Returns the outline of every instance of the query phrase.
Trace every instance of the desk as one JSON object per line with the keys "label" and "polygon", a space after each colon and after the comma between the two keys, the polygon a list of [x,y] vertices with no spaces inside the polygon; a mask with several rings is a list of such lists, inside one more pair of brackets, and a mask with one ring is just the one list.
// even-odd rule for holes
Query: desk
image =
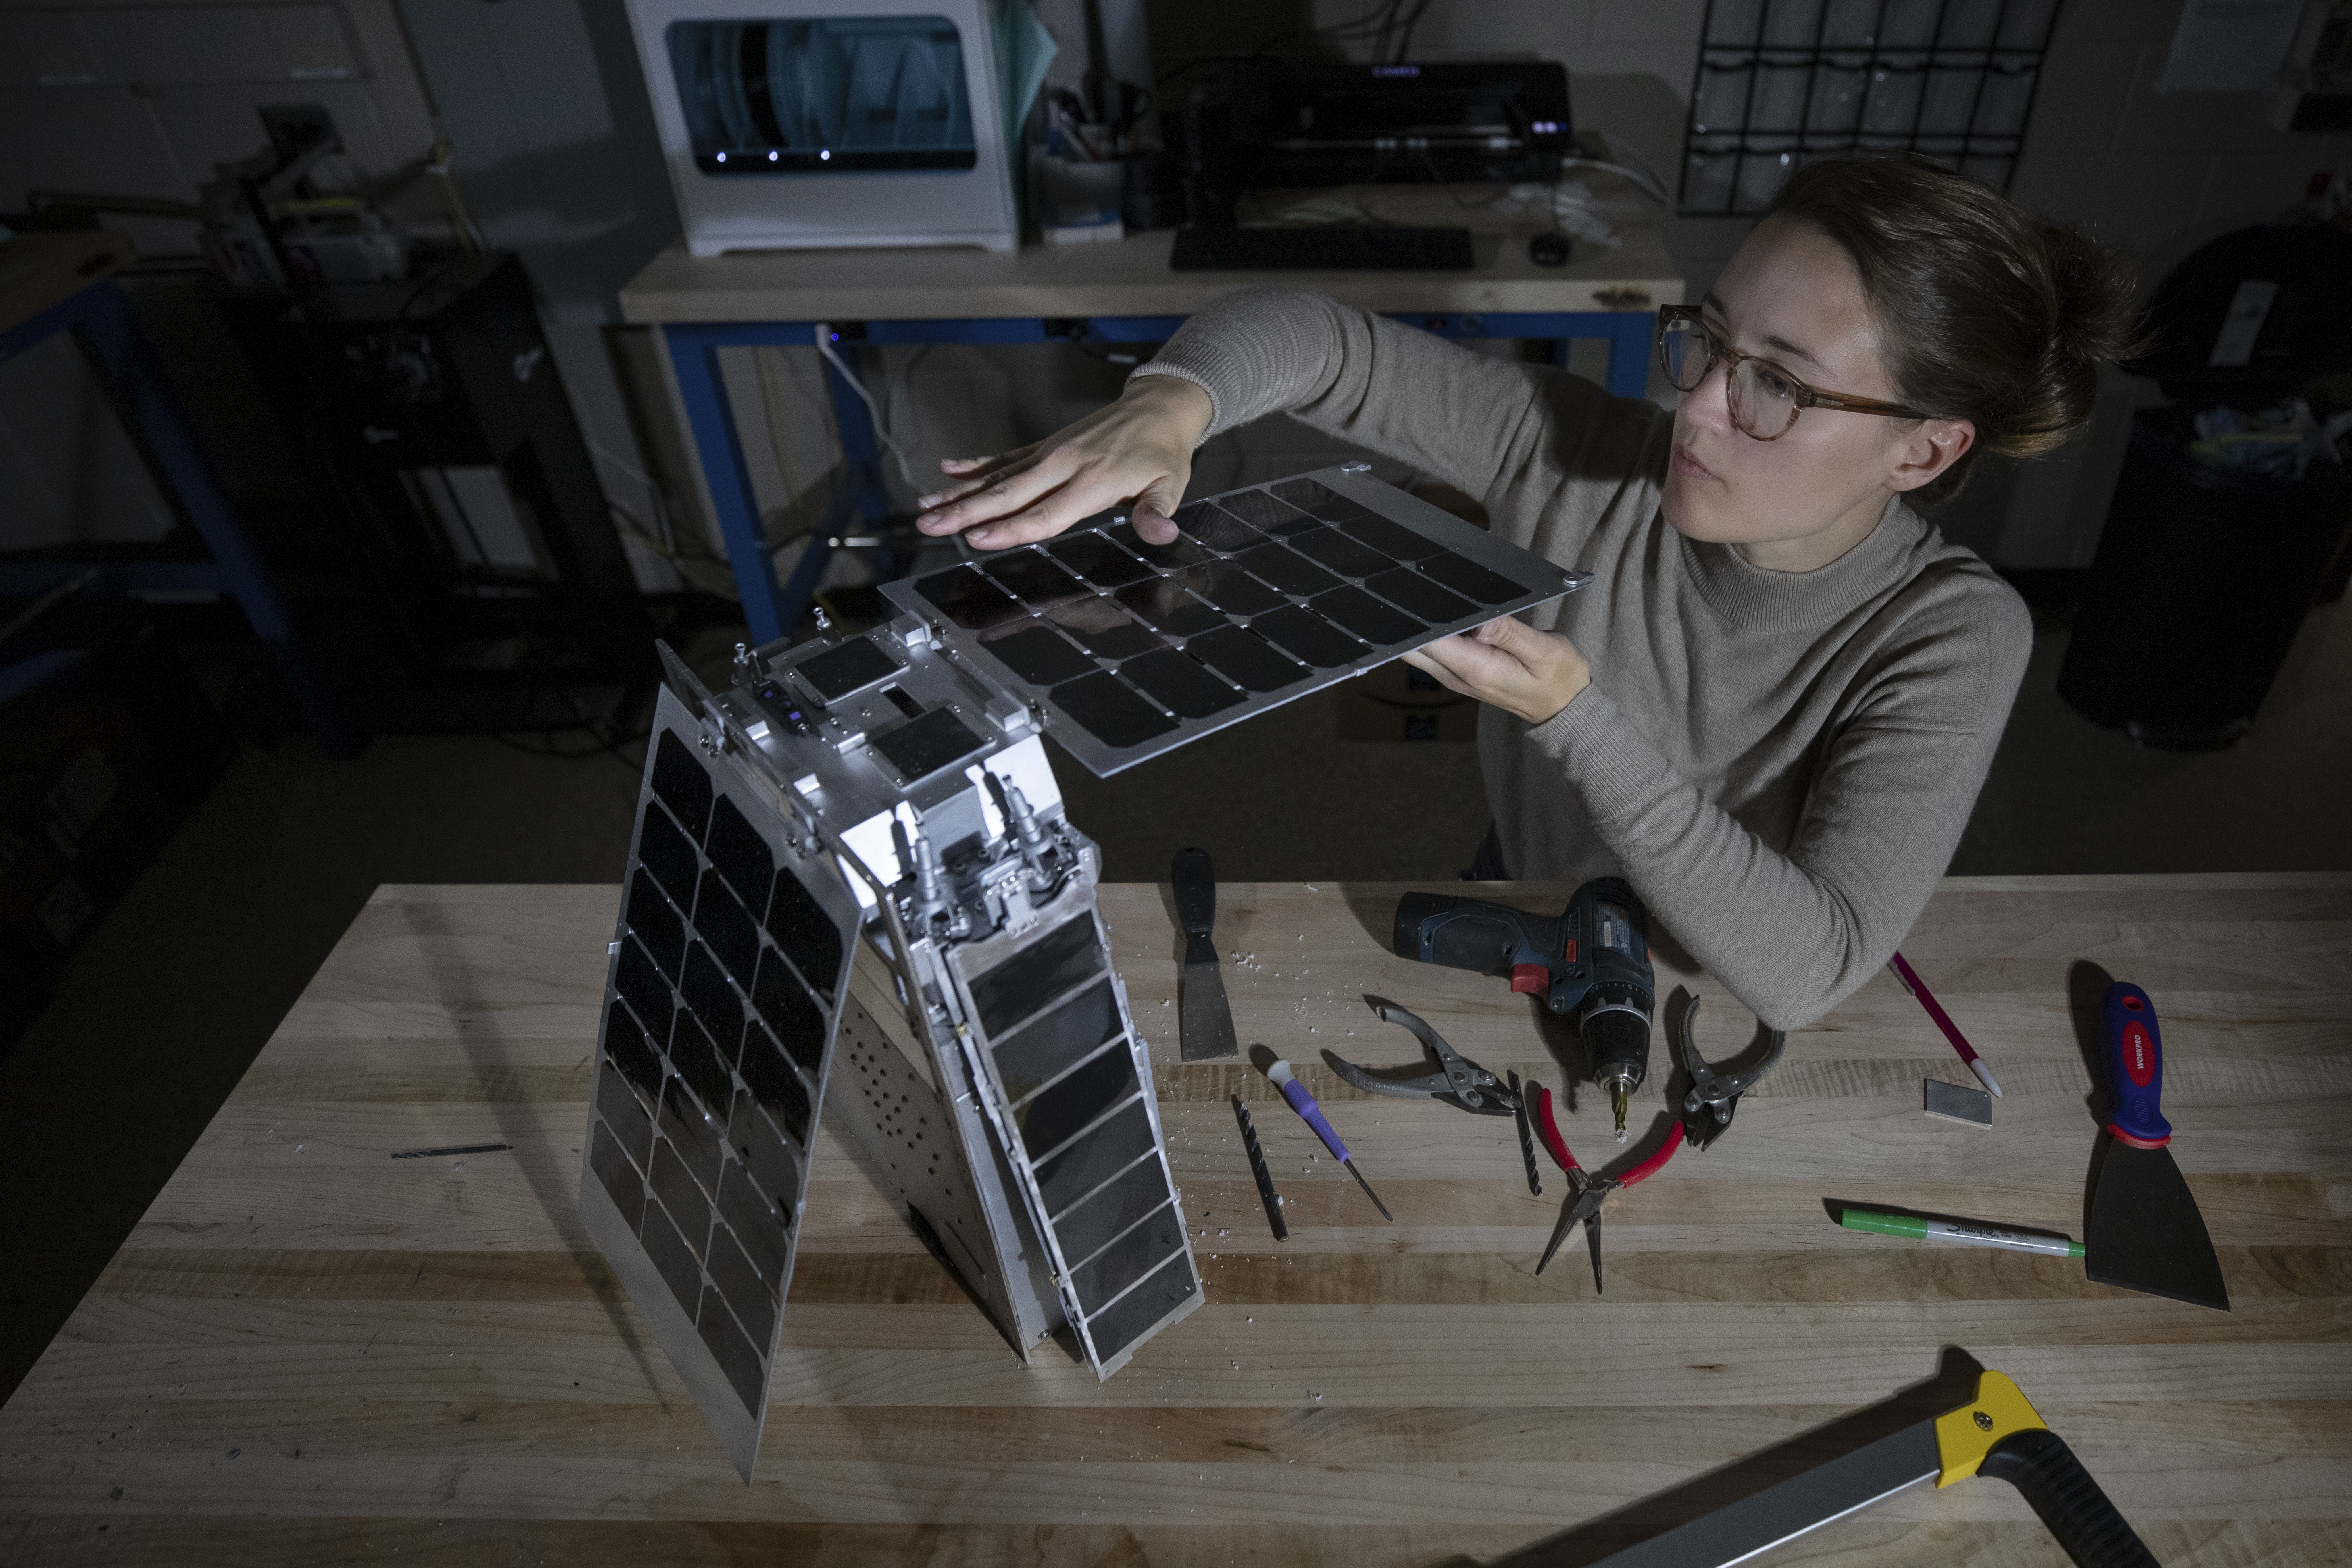
{"label": "desk", "polygon": [[[829,364],[825,375],[849,472],[788,583],[778,586],[716,355],[722,347],[813,345],[817,326],[830,326],[841,344],[1039,342],[1049,341],[1163,342],[1189,314],[1232,289],[1260,283],[1307,287],[1448,337],[1551,339],[1603,338],[1611,343],[1610,389],[1626,396],[1643,393],[1656,307],[1681,301],[1684,282],[1654,230],[1627,226],[1615,250],[1579,243],[1569,265],[1542,268],[1528,259],[1526,238],[1542,226],[1529,222],[1508,231],[1474,234],[1478,266],[1469,272],[1175,272],[1167,266],[1173,230],[1135,235],[1118,244],[1034,248],[1009,257],[971,249],[886,249],[745,253],[699,259],[673,245],[620,291],[624,318],[660,328],[755,644],[787,635],[808,604],[837,532],[856,509],[878,531],[887,511],[879,450],[865,405]],[[1423,210],[1396,215],[1404,221],[1461,223],[1460,211],[1427,205],[1431,194],[1418,191]]]}
{"label": "desk", "polygon": [[[0,1417],[0,1560],[269,1565],[350,1560],[565,1563],[1431,1564],[1496,1557],[1619,1509],[1653,1533],[1659,1497],[1727,1465],[1714,1485],[1762,1485],[1742,1460],[1921,1384],[1953,1345],[2014,1376],[2167,1565],[2337,1563],[2352,1546],[2352,875],[1951,879],[1905,948],[2008,1088],[1990,1132],[1922,1118],[1920,1078],[1968,1078],[1916,1005],[1884,974],[1790,1044],[1722,1142],[1611,1200],[1608,1295],[1596,1300],[1580,1240],[1536,1279],[1562,1184],[1528,1194],[1510,1122],[1354,1094],[1312,1058],[1325,1042],[1375,1064],[1410,1060],[1409,1037],[1370,1018],[1360,989],[1403,999],[1476,1060],[1559,1082],[1521,996],[1386,955],[1379,940],[1400,886],[1226,885],[1218,910],[1240,1037],[1288,1049],[1398,1219],[1381,1225],[1251,1070],[1176,1061],[1175,938],[1159,888],[1108,886],[1101,898],[1154,1067],[1209,1301],[1106,1384],[1049,1345],[1025,1371],[870,1182],[845,1135],[822,1134],[756,1485],[745,1488],[581,1229],[573,1205],[613,888],[382,888]],[[2164,1013],[2176,1149],[2218,1244],[2236,1310],[2228,1315],[2088,1284],[2078,1263],[2010,1253],[1930,1249],[1839,1230],[1822,1199],[1869,1198],[2079,1234],[2094,1127],[2063,996],[2078,956],[2147,984]],[[1768,1561],[2041,1567],[2064,1561],[2011,1489],[1974,1482],[1903,1496]],[[1248,1094],[1293,1223],[1287,1244],[1269,1240],[1224,1097]],[[1705,997],[1701,1046],[1727,1055],[1745,1015],[1663,944],[1660,979]],[[1579,1152],[1607,1147],[1591,1094],[1565,1126]],[[391,1151],[488,1143],[511,1151],[394,1162]],[[1513,894],[1556,910],[1566,889],[1530,883]],[[1659,1113],[1664,1050],[1636,1121]]]}

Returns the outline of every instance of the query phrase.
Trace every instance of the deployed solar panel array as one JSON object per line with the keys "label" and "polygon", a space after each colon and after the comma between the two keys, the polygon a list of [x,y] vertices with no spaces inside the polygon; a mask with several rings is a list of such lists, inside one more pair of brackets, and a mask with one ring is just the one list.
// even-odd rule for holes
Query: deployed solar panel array
{"label": "deployed solar panel array", "polygon": [[859,912],[835,868],[782,838],[772,808],[707,764],[691,715],[666,690],[652,742],[605,1007],[582,1203],[598,1241],[735,1452],[755,1449],[783,1300],[791,1275],[818,1105],[822,1101]]}
{"label": "deployed solar panel array", "polygon": [[1174,516],[1181,536],[1166,547],[1147,543],[1125,516],[1109,514],[1047,541],[885,586],[892,601],[938,625],[946,641],[992,678],[1044,706],[1054,738],[1102,776],[1376,666],[1436,638],[1558,597],[1586,581],[1359,471],[1359,464],[1191,502]]}
{"label": "deployed solar panel array", "polygon": [[1158,550],[1118,521],[889,587],[908,613],[866,634],[740,653],[731,685],[713,695],[663,648],[666,668],[609,973],[581,1186],[583,1220],[748,1480],[774,1380],[819,1105],[849,1134],[874,1180],[1024,1355],[1055,1334],[1106,1378],[1203,1298],[1167,1158],[1151,1071],[1096,906],[1098,852],[1066,819],[1043,735],[1107,773],[1444,634],[1559,595],[1581,581],[1352,471],[1331,471],[1186,507],[1177,544]]}

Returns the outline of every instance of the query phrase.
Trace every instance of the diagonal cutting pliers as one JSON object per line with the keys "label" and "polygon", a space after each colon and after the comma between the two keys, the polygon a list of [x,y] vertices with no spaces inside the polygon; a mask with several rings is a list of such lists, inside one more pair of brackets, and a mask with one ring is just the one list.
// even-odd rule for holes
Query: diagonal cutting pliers
{"label": "diagonal cutting pliers", "polygon": [[1784,1032],[1769,1029],[1763,1057],[1752,1065],[1735,1071],[1721,1070],[1709,1064],[1697,1050],[1693,1031],[1701,1003],[1694,997],[1669,1035],[1675,1058],[1691,1079],[1691,1087],[1684,1098],[1682,1124],[1685,1140],[1695,1148],[1706,1150],[1728,1128],[1741,1095],[1759,1081],[1780,1062],[1787,1045]]}

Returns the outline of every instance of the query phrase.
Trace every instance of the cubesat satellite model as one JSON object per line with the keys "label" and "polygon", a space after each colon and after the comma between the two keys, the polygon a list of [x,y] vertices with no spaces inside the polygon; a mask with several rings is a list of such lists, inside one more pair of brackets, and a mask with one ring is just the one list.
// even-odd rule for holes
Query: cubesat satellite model
{"label": "cubesat satellite model", "polygon": [[740,653],[728,689],[709,691],[667,650],[605,996],[579,1204],[586,1226],[748,1481],[756,1457],[822,1106],[857,1141],[911,1225],[1024,1356],[1055,1334],[1105,1378],[1203,1300],[1161,1135],[1152,1073],[1097,906],[1098,850],[1066,816],[1044,737],[1104,776],[1444,636],[1559,596],[1587,579],[1505,544],[1349,465],[1187,505],[1173,545],[1146,544],[1123,517],[1108,516],[1052,540],[887,585],[893,617],[866,633]]}

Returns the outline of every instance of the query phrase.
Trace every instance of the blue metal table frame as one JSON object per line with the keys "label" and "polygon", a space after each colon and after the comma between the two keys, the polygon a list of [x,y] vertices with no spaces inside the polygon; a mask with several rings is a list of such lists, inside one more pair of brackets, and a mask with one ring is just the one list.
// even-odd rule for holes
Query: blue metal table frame
{"label": "blue metal table frame", "polygon": [[[814,346],[819,321],[667,323],[661,328],[753,640],[761,645],[786,637],[807,609],[845,523],[857,514],[877,533],[885,525],[887,505],[878,446],[866,405],[829,361],[824,368],[846,466],[845,477],[787,581],[778,583],[718,357],[721,348]],[[1555,342],[1561,364],[1570,341],[1598,338],[1611,344],[1607,385],[1616,395],[1642,395],[1655,317],[1650,312],[1390,312],[1391,319],[1453,339],[1528,339]],[[1183,323],[1183,316],[1095,316],[1049,319],[1031,318],[871,321],[830,325],[838,347],[1097,341],[1124,343],[1164,342]]]}
{"label": "blue metal table frame", "polygon": [[0,561],[0,594],[38,594],[60,583],[93,576],[125,594],[207,592],[233,597],[280,669],[314,737],[331,755],[351,755],[357,750],[317,670],[308,659],[289,611],[193,431],[187,424],[119,282],[110,276],[0,332],[0,367],[59,332],[71,331],[105,386],[127,428],[204,542],[209,561],[105,564],[63,561]]}

